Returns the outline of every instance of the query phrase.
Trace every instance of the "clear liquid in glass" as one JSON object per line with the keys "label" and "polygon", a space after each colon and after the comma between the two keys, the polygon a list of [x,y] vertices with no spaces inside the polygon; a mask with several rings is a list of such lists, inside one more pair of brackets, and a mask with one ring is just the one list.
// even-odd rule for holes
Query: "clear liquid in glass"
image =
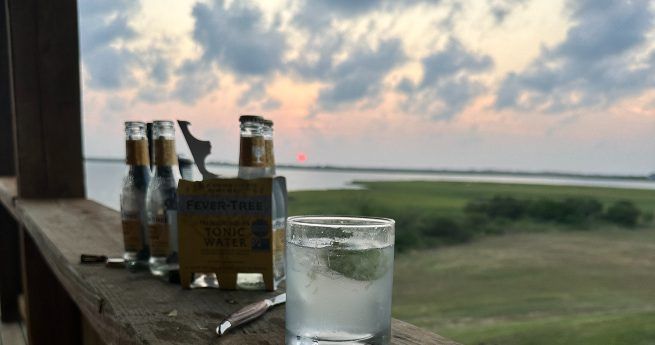
{"label": "clear liquid in glass", "polygon": [[390,338],[391,295],[393,272],[394,246],[368,239],[350,239],[336,247],[331,239],[314,238],[287,242],[287,294],[286,345],[352,344],[389,344]]}

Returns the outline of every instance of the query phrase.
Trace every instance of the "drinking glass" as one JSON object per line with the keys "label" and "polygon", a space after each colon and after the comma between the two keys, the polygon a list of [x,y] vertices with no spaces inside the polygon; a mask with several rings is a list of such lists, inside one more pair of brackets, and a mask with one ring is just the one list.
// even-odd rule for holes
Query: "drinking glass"
{"label": "drinking glass", "polygon": [[288,218],[286,251],[287,265],[286,345],[360,344],[381,345],[390,343],[391,304],[394,252],[394,220],[381,218],[334,216],[297,216]]}

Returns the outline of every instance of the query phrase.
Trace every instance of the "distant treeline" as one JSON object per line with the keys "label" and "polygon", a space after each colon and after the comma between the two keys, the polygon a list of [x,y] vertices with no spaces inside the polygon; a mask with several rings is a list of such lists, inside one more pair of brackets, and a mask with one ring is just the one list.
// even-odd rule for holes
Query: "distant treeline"
{"label": "distant treeline", "polygon": [[641,223],[650,223],[653,219],[653,213],[644,213],[630,201],[622,200],[606,205],[595,199],[587,197],[574,197],[562,199],[541,198],[537,199],[521,199],[509,196],[499,195],[490,198],[473,200],[464,205],[464,217],[447,217],[425,211],[417,214],[403,210],[399,213],[392,210],[382,210],[370,203],[361,203],[359,214],[372,216],[385,214],[396,220],[396,249],[401,252],[410,249],[417,249],[469,242],[477,236],[501,234],[510,231],[525,231],[524,229],[538,226],[563,230],[592,230],[601,225],[613,225],[627,229],[633,229]]}
{"label": "distant treeline", "polygon": [[466,214],[470,217],[482,217],[486,220],[517,220],[525,218],[541,222],[548,222],[576,226],[587,225],[595,221],[606,221],[618,225],[631,228],[636,226],[641,216],[641,212],[631,201],[623,200],[614,203],[605,208],[602,203],[595,199],[587,197],[576,197],[559,200],[544,198],[534,200],[524,199],[519,199],[509,196],[495,196],[490,199],[480,199],[468,203],[465,208]]}

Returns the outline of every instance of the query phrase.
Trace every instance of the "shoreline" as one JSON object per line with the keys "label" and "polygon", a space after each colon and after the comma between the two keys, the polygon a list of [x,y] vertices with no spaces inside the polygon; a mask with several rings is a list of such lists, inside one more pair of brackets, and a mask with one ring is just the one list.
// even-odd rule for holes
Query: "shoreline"
{"label": "shoreline", "polygon": [[[375,173],[390,174],[415,174],[438,175],[457,175],[480,176],[503,177],[525,177],[567,179],[579,179],[583,180],[587,179],[625,181],[633,181],[644,182],[655,181],[655,176],[637,175],[597,174],[590,174],[550,171],[520,171],[485,169],[443,169],[395,168],[357,167],[330,165],[315,165],[307,166],[283,164],[278,164],[276,168],[283,169],[314,171],[337,172]],[[118,158],[85,157],[85,162],[123,163],[124,159]],[[206,162],[207,165],[214,166],[235,167],[239,165],[231,162]]]}

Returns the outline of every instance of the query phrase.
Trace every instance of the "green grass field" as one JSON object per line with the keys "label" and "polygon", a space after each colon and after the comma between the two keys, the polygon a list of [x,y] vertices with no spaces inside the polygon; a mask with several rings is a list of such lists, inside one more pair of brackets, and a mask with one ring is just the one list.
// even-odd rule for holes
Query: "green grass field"
{"label": "green grass field", "polygon": [[366,189],[356,190],[305,191],[290,193],[290,214],[359,214],[362,209],[373,205],[387,209],[414,212],[418,210],[429,210],[434,213],[449,216],[459,216],[463,214],[462,209],[468,201],[477,198],[491,197],[498,194],[514,196],[520,198],[533,198],[544,197],[561,198],[573,196],[586,196],[595,198],[604,203],[614,202],[620,200],[631,200],[644,211],[655,211],[655,191],[607,188],[533,185],[515,184],[438,182],[429,182],[417,181],[415,182],[359,182]]}
{"label": "green grass field", "polygon": [[[403,253],[397,256],[395,266],[393,311],[394,317],[410,322],[466,344],[601,344],[655,344],[655,227],[643,225],[633,230],[607,225],[600,225],[579,231],[570,228],[562,229],[553,224],[536,226],[537,231],[482,236],[467,244]],[[378,210],[393,210],[397,212],[414,212],[418,209],[452,217],[463,216],[462,208],[471,199],[502,194],[528,199],[544,196],[555,198],[571,196],[591,196],[604,203],[630,199],[644,212],[655,210],[655,191],[598,188],[479,183],[405,182],[364,183],[365,190],[297,192],[290,194],[290,214],[363,214],[371,204]],[[533,226],[524,222],[517,225]]]}

